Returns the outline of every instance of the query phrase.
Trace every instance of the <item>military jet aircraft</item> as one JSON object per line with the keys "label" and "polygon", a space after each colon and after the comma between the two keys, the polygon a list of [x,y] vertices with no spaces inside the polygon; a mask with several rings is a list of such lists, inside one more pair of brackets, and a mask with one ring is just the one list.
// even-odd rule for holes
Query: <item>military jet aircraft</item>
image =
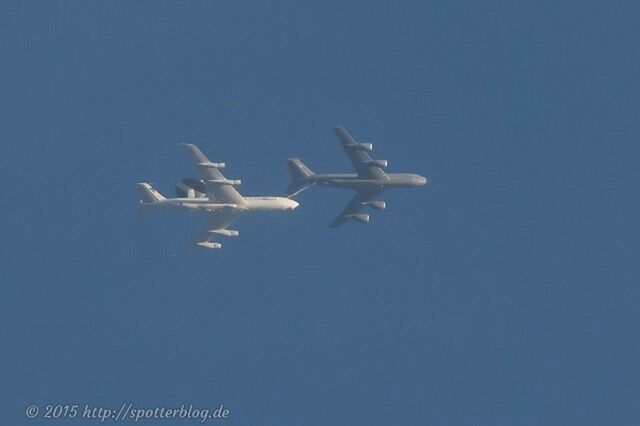
{"label": "military jet aircraft", "polygon": [[137,183],[140,200],[140,217],[157,207],[171,207],[206,214],[206,223],[204,229],[199,233],[194,242],[196,246],[208,249],[222,249],[222,244],[215,240],[219,237],[235,237],[239,235],[239,231],[227,229],[235,220],[246,212],[255,211],[278,211],[291,210],[297,208],[299,203],[289,198],[281,197],[244,197],[234,188],[241,184],[241,180],[229,180],[218,170],[225,167],[225,163],[213,163],[203,154],[197,146],[190,144],[180,144],[186,147],[197,166],[205,176],[204,180],[186,179],[179,184],[179,189],[185,193],[177,198],[166,198],[162,195],[148,183]]}
{"label": "military jet aircraft", "polygon": [[317,174],[313,172],[298,158],[292,158],[287,161],[292,177],[287,193],[292,197],[309,187],[316,184],[324,186],[354,189],[358,191],[346,207],[330,225],[334,229],[349,219],[361,222],[368,222],[370,218],[369,214],[361,214],[360,211],[365,207],[381,210],[386,209],[386,202],[374,199],[388,188],[402,188],[422,186],[429,184],[429,179],[416,174],[400,173],[386,173],[383,169],[387,167],[387,160],[372,160],[368,153],[373,149],[373,143],[358,143],[342,126],[333,128],[346,153],[357,172],[356,174]]}

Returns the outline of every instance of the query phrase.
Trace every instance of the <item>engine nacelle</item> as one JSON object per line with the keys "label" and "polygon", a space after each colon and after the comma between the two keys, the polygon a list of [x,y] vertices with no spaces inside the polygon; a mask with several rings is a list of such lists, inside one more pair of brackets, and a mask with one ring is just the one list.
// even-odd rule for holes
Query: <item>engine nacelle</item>
{"label": "engine nacelle", "polygon": [[224,162],[220,163],[206,162],[200,162],[199,161],[198,166],[209,168],[214,168],[218,169],[219,168],[225,168],[226,164]]}
{"label": "engine nacelle", "polygon": [[223,244],[211,242],[199,242],[195,244],[201,247],[209,249],[221,249]]}
{"label": "engine nacelle", "polygon": [[388,161],[386,160],[374,160],[373,163],[374,165],[382,168],[386,168],[388,164]]}
{"label": "engine nacelle", "polygon": [[354,214],[346,216],[346,217],[355,221],[365,223],[369,222],[370,218],[371,217],[367,214]]}
{"label": "engine nacelle", "polygon": [[237,186],[241,185],[241,180],[217,179],[211,179],[213,180],[208,180],[207,182],[212,184],[227,185]]}
{"label": "engine nacelle", "polygon": [[186,178],[176,184],[175,191],[177,198],[202,198],[206,196],[206,189],[204,181],[198,179],[192,178]]}
{"label": "engine nacelle", "polygon": [[207,231],[211,234],[220,235],[228,237],[238,237],[239,235],[239,231],[233,230],[222,229],[218,230],[213,230]]}
{"label": "engine nacelle", "polygon": [[383,201],[373,200],[375,201],[372,201],[364,202],[363,205],[368,206],[374,209],[379,210],[384,210],[386,207],[386,203]]}
{"label": "engine nacelle", "polygon": [[357,149],[367,151],[372,151],[373,147],[373,143],[359,143],[356,148]]}

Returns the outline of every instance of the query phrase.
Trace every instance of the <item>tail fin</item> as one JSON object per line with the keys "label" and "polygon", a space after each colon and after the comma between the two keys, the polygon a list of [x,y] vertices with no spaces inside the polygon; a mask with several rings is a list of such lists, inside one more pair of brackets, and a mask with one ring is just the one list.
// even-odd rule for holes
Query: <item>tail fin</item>
{"label": "tail fin", "polygon": [[287,190],[288,197],[292,197],[303,191],[305,189],[313,184],[313,182],[307,179],[315,174],[299,159],[293,158],[286,161],[288,165],[292,178],[290,184]]}
{"label": "tail fin", "polygon": [[136,185],[140,200],[140,205],[137,216],[140,218],[145,216],[150,212],[153,207],[155,203],[166,199],[148,183],[139,183]]}
{"label": "tail fin", "polygon": [[291,159],[287,160],[288,166],[290,170],[293,179],[298,179],[312,176],[314,174],[301,160],[296,158]]}
{"label": "tail fin", "polygon": [[152,204],[156,202],[165,200],[166,198],[156,190],[148,183],[137,183],[138,192],[139,196],[142,203],[147,204]]}

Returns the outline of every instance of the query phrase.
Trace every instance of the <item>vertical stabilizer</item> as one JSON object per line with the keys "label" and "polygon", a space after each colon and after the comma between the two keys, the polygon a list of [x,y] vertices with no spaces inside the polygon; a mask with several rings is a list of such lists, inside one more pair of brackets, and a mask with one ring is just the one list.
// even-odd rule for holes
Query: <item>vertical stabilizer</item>
{"label": "vertical stabilizer", "polygon": [[288,165],[292,178],[290,184],[287,190],[287,195],[290,197],[294,196],[313,184],[313,183],[309,178],[315,174],[299,159],[293,158],[286,161]]}
{"label": "vertical stabilizer", "polygon": [[150,212],[156,203],[165,200],[166,198],[156,190],[148,183],[139,183],[136,185],[140,201],[140,206],[138,210],[137,217],[140,218],[145,216],[150,213]]}
{"label": "vertical stabilizer", "polygon": [[147,183],[138,183],[137,186],[139,197],[141,202],[145,204],[152,204],[167,199],[155,189],[151,185]]}
{"label": "vertical stabilizer", "polygon": [[290,170],[293,179],[297,179],[309,177],[315,174],[300,160],[296,158],[291,159],[287,160],[288,166]]}

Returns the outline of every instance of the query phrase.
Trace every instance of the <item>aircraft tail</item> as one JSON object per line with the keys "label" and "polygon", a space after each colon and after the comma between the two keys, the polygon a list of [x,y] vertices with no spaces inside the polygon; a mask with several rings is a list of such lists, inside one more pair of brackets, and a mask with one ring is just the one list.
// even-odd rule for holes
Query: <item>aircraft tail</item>
{"label": "aircraft tail", "polygon": [[290,170],[293,179],[297,179],[309,177],[315,174],[299,159],[295,158],[287,159],[288,166]]}
{"label": "aircraft tail", "polygon": [[314,172],[309,169],[300,159],[293,158],[286,161],[288,165],[292,178],[290,184],[287,190],[287,193],[290,198],[296,195],[314,183],[306,179],[314,175]]}
{"label": "aircraft tail", "polygon": [[137,189],[140,200],[140,206],[138,212],[138,217],[146,216],[157,202],[167,199],[155,189],[151,185],[147,183],[137,183]]}

